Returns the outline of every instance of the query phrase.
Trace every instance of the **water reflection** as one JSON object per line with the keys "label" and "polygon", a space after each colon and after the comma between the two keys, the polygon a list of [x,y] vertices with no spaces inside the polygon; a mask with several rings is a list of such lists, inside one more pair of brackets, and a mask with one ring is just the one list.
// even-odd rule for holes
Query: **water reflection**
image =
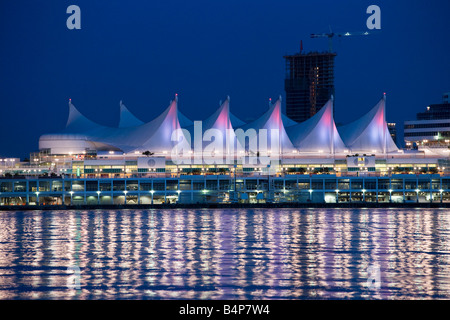
{"label": "water reflection", "polygon": [[[355,299],[450,298],[450,213],[445,210],[328,209],[180,210],[58,211],[0,212],[0,299],[312,299]],[[68,289],[70,275],[68,267],[80,267],[80,289]],[[379,269],[380,288],[375,290],[368,289],[369,266]]]}

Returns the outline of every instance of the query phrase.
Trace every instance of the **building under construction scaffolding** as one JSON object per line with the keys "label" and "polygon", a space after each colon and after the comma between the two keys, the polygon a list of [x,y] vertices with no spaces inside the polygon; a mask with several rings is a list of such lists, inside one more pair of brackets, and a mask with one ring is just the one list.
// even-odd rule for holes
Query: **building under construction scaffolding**
{"label": "building under construction scaffolding", "polygon": [[334,60],[336,53],[323,52],[325,53],[313,52],[305,54],[301,52],[294,55],[285,56],[286,66],[285,91],[286,91],[286,115],[290,118],[298,122],[306,121],[320,110],[334,93]]}

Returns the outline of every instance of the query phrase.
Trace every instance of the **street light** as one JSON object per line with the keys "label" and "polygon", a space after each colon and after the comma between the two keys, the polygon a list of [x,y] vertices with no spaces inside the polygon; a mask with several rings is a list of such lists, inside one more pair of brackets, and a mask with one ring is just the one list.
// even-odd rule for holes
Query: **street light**
{"label": "street light", "polygon": [[124,190],[124,203],[126,206],[127,202],[127,195],[128,191],[126,190]]}
{"label": "street light", "polygon": [[70,205],[74,204],[73,203],[73,193],[75,192],[71,191],[69,192],[70,196]]}

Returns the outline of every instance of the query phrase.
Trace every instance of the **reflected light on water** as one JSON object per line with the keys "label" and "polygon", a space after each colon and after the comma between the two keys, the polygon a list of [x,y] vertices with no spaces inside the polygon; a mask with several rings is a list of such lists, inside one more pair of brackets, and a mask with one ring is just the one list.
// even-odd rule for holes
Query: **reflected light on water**
{"label": "reflected light on water", "polygon": [[[362,209],[251,209],[176,210],[53,211],[0,212],[0,299],[405,299],[424,299],[450,298],[450,213],[443,209],[424,210]],[[368,285],[369,267],[375,267],[379,271],[380,289],[370,289]],[[68,267],[78,267],[80,271],[80,289],[67,288],[71,276]]]}

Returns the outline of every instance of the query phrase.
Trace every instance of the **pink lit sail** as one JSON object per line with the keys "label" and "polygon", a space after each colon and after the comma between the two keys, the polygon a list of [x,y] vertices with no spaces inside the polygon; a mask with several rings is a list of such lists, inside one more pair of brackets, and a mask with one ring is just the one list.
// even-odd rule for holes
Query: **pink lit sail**
{"label": "pink lit sail", "polygon": [[300,152],[316,153],[320,152],[327,153],[342,153],[346,148],[338,132],[337,131],[333,116],[333,103],[330,99],[313,117],[303,122],[288,128],[287,129],[288,134],[292,141],[294,146],[298,148]]}
{"label": "pink lit sail", "polygon": [[[267,112],[264,113],[261,117],[254,121],[241,127],[242,130],[254,129],[257,132],[264,128],[267,132],[267,144],[263,145],[260,138],[257,145],[261,146],[258,151],[267,152],[275,148],[277,153],[289,153],[296,150],[289,137],[286,131],[284,122],[285,122],[283,115],[281,112],[281,101],[279,98],[270,108]],[[241,144],[247,146],[253,142],[251,141],[240,141]],[[277,149],[273,144],[278,143]]]}
{"label": "pink lit sail", "polygon": [[398,151],[398,148],[394,142],[389,132],[385,116],[385,96],[377,104],[377,105],[361,118],[351,123],[341,127],[339,127],[339,131],[346,145],[352,152],[377,153],[385,153]]}

